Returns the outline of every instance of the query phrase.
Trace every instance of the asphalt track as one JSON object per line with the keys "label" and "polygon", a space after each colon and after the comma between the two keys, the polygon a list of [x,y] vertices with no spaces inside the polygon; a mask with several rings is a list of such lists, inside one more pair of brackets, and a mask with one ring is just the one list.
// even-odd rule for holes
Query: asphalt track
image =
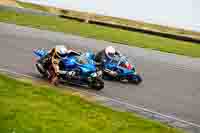
{"label": "asphalt track", "polygon": [[32,49],[37,48],[49,48],[57,44],[66,45],[66,46],[76,48],[80,50],[86,50],[88,49],[99,50],[108,45],[114,45],[125,54],[129,56],[131,62],[135,63],[144,80],[142,84],[138,86],[129,84],[123,84],[115,82],[106,81],[104,90],[98,92],[90,90],[88,90],[104,96],[121,100],[130,104],[137,105],[168,115],[174,116],[193,123],[200,124],[200,68],[200,59],[196,59],[172,54],[162,53],[157,51],[147,50],[141,48],[131,47],[119,44],[118,45],[108,42],[85,38],[72,35],[68,35],[61,33],[45,31],[8,24],[0,23],[0,67],[21,73],[36,76],[37,74],[33,66],[33,60]]}

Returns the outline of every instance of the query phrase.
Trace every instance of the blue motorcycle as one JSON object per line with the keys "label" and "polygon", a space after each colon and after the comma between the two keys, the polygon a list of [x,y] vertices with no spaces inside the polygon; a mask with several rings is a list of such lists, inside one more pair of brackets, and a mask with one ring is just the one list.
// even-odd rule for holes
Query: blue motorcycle
{"label": "blue motorcycle", "polygon": [[[129,63],[128,58],[125,56],[119,56],[115,55],[113,59],[109,60],[102,61],[104,62],[102,63],[95,63],[98,64],[99,68],[103,71],[103,79],[108,80],[115,80],[120,81],[124,83],[128,83],[126,82],[137,84],[137,85],[141,83],[143,79],[142,78],[138,72],[136,71],[136,67]],[[87,54],[91,55],[90,56],[90,59],[95,60],[95,54],[91,52]]]}
{"label": "blue motorcycle", "polygon": [[[104,83],[102,77],[102,71],[97,69],[96,65],[92,59],[91,60],[91,56],[90,52],[83,53],[79,54],[75,53],[72,52],[68,57],[63,59],[60,63],[61,72],[62,72],[59,76],[59,80],[64,82],[67,83],[79,85],[86,85],[97,90],[100,90],[104,88]],[[40,59],[48,54],[48,51],[44,49],[37,49],[32,52]],[[46,76],[48,76],[48,70],[42,70],[40,66],[41,64],[38,62],[35,63],[36,67],[40,74],[41,74],[45,77]],[[74,72],[74,74],[73,76],[69,75],[69,72]]]}
{"label": "blue motorcycle", "polygon": [[[114,58],[108,61],[105,61],[103,64],[104,79],[113,80],[113,79],[119,81],[120,81],[124,83],[130,82],[131,83],[140,84],[142,81],[142,79],[140,75],[136,72],[136,68],[132,65],[129,62],[127,58],[128,57],[122,56],[115,56]],[[115,72],[111,74],[110,73],[110,72]]]}

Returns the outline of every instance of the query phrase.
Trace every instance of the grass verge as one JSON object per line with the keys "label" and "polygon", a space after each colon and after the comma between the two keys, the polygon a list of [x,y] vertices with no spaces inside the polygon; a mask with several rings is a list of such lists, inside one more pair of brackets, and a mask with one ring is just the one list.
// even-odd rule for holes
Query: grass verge
{"label": "grass verge", "polygon": [[99,39],[114,42],[126,44],[130,46],[135,46],[139,47],[152,49],[171,53],[195,57],[200,57],[200,45],[193,43],[182,41],[171,39],[161,37],[134,32],[112,28],[101,26],[91,24],[81,23],[76,21],[63,19],[61,18],[49,16],[40,16],[29,14],[25,14],[17,13],[13,11],[8,11],[2,10],[0,13],[0,21],[4,22],[13,23],[20,25],[32,27],[54,31],[69,33],[86,37]]}
{"label": "grass verge", "polygon": [[177,129],[171,128],[154,121],[144,119],[132,114],[124,112],[120,112],[114,111],[108,108],[92,103],[80,98],[80,97],[71,95],[70,93],[61,91],[61,90],[49,88],[42,86],[34,85],[29,82],[24,82],[15,80],[0,74],[0,108],[1,106],[0,115],[0,131],[3,133],[53,133],[57,132],[62,133],[117,133],[182,133]]}

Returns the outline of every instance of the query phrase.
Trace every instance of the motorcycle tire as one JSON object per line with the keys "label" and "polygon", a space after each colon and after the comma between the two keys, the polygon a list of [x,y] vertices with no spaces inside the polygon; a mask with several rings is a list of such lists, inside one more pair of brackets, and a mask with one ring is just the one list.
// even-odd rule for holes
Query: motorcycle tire
{"label": "motorcycle tire", "polygon": [[43,67],[40,63],[36,63],[35,65],[36,67],[38,72],[43,76],[46,74],[44,69],[41,68]]}
{"label": "motorcycle tire", "polygon": [[94,89],[99,91],[100,90],[104,88],[104,81],[103,80],[99,78],[100,79],[97,79],[91,83],[90,82],[89,87],[94,88]]}
{"label": "motorcycle tire", "polygon": [[135,84],[138,85],[143,81],[140,75],[135,75],[135,78],[131,81]]}

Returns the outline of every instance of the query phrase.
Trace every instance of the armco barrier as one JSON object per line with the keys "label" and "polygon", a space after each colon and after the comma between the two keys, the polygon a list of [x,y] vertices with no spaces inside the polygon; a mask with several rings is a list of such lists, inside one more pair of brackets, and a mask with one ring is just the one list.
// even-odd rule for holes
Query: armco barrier
{"label": "armco barrier", "polygon": [[76,17],[63,15],[59,15],[59,17],[66,19],[76,20],[77,21],[81,22],[85,22],[85,19]]}
{"label": "armco barrier", "polygon": [[[91,20],[93,19],[89,20],[88,19],[88,23],[93,24],[105,26],[115,28],[131,31],[143,33],[147,34],[154,35],[162,37],[174,39],[179,40],[191,42],[198,43],[200,43],[200,39],[188,36],[174,34],[161,32],[153,30],[148,29],[144,29],[131,26],[129,26],[121,24],[116,24],[114,23],[101,21],[97,20]],[[67,19],[71,19],[76,20],[80,22],[85,22],[85,19],[84,18],[72,17],[73,16],[60,15],[60,17]]]}
{"label": "armco barrier", "polygon": [[156,31],[151,30],[147,29],[138,28],[130,26],[119,24],[117,24],[106,22],[95,20],[89,20],[89,23],[94,24],[105,26],[117,28],[126,30],[139,32],[147,34],[159,36],[168,38],[180,40],[187,41],[191,42],[200,43],[200,39],[195,38],[187,36],[182,35],[178,35],[167,33]]}

